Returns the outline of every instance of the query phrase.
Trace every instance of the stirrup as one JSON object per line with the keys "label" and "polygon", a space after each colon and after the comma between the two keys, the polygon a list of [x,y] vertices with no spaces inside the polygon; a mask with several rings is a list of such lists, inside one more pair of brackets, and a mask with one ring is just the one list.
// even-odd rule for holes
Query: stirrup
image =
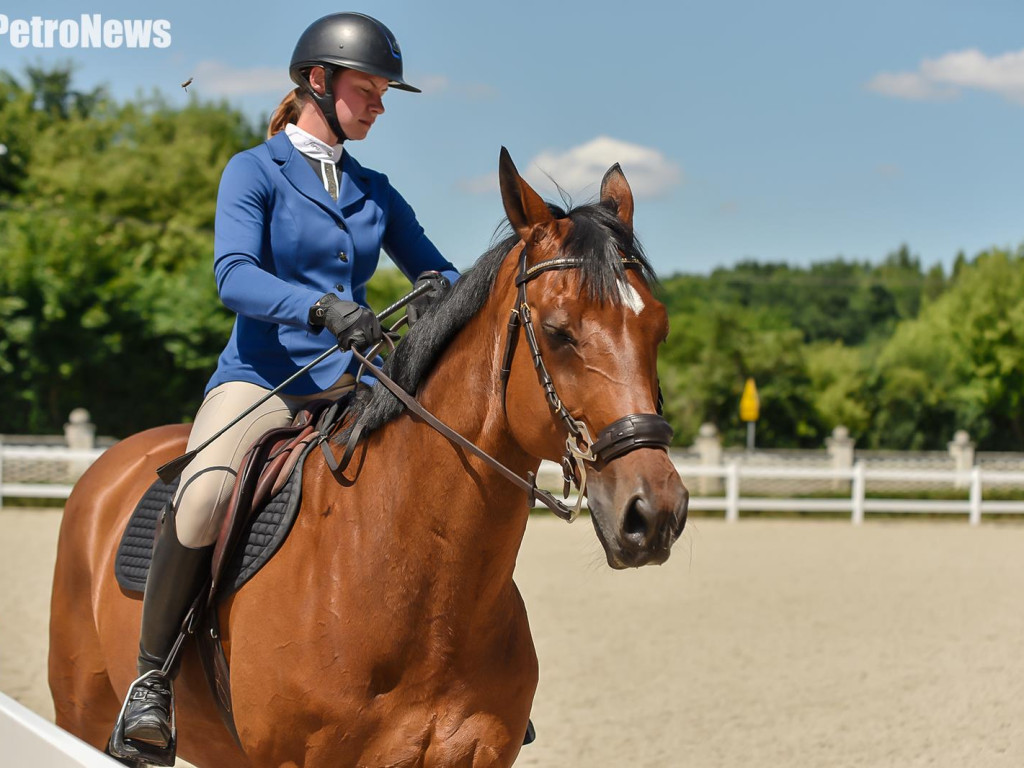
{"label": "stirrup", "polygon": [[176,743],[176,720],[173,685],[168,679],[168,687],[170,691],[170,717],[171,735],[167,746],[163,748],[144,742],[126,738],[124,732],[124,719],[128,705],[136,689],[143,681],[155,676],[165,676],[161,670],[150,670],[139,677],[130,685],[110,738],[108,747],[110,754],[115,757],[153,765],[170,767],[175,765]]}

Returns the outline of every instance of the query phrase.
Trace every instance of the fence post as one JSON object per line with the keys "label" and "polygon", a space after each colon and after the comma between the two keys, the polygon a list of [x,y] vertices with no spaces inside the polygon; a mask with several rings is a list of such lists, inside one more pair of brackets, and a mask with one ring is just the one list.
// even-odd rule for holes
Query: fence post
{"label": "fence post", "polygon": [[[844,426],[839,425],[834,428],[830,437],[826,439],[826,450],[831,459],[832,467],[837,470],[849,470],[854,462],[854,452],[855,440],[850,437],[848,429]],[[832,488],[838,490],[843,481],[837,478],[832,481]]]}
{"label": "fence post", "polygon": [[[96,427],[91,421],[90,411],[80,407],[72,410],[69,415],[69,421],[64,426],[65,441],[70,450],[92,450],[95,446],[95,435]],[[68,462],[66,466],[66,481],[73,483],[78,480],[90,465],[90,460],[75,459]]]}
{"label": "fence post", "polygon": [[974,465],[975,446],[966,430],[957,430],[952,441],[947,444],[949,453],[954,462],[954,488],[963,488],[970,483],[965,482],[965,477]]}
{"label": "fence post", "polygon": [[[700,428],[694,446],[700,458],[700,465],[708,467],[721,467],[722,451],[721,438],[715,425],[710,423],[703,423]],[[701,475],[698,480],[698,488],[701,495],[708,495],[715,494],[721,491],[722,481],[720,476]]]}
{"label": "fence post", "polygon": [[865,511],[864,507],[866,486],[865,475],[865,469],[863,461],[856,461],[853,466],[853,474],[851,486],[851,522],[855,525],[863,524]]}
{"label": "fence post", "polygon": [[726,478],[726,513],[725,518],[727,522],[736,522],[739,518],[739,467],[737,462],[731,462],[728,466],[728,470]]}
{"label": "fence post", "polygon": [[974,466],[970,470],[969,515],[969,524],[976,525],[980,524],[981,518],[982,493],[981,472],[980,467]]}

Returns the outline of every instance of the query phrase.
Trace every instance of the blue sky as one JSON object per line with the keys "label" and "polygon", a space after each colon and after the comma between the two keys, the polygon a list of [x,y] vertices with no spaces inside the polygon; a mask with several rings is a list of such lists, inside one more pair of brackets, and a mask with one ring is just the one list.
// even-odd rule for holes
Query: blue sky
{"label": "blue sky", "polygon": [[[407,80],[424,88],[421,96],[394,91],[385,98],[386,112],[367,140],[349,146],[361,162],[384,172],[413,205],[430,236],[457,266],[466,267],[485,249],[502,214],[495,178],[499,148],[504,144],[544,196],[558,199],[541,171],[549,173],[579,201],[591,198],[607,165],[620,161],[636,195],[636,227],[659,274],[702,272],[746,258],[804,265],[837,256],[877,261],[904,242],[927,264],[950,264],[960,249],[970,256],[990,246],[1017,247],[1024,239],[1024,4],[1017,0],[964,2],[904,0],[733,2],[462,2],[396,0],[341,6],[313,0],[306,2],[27,2],[20,0],[0,7],[9,22],[18,19],[79,19],[84,12],[108,19],[167,19],[171,45],[144,49],[13,48],[9,34],[0,34],[0,66],[19,75],[27,64],[75,61],[79,88],[106,84],[120,100],[158,89],[176,104],[191,98],[229,100],[255,119],[267,116],[288,88],[287,65],[296,38],[313,19],[337,10],[359,10],[378,17],[396,33],[404,51]],[[193,76],[188,95],[178,85]]]}

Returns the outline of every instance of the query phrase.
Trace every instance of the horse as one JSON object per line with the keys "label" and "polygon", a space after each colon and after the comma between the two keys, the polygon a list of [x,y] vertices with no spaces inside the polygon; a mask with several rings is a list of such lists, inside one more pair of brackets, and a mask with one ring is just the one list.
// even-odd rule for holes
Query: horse
{"label": "horse", "polygon": [[[280,551],[244,587],[218,604],[238,738],[222,723],[193,642],[187,645],[175,683],[178,755],[199,766],[400,766],[488,768],[513,764],[523,744],[538,678],[538,663],[523,601],[512,576],[528,520],[530,494],[495,472],[491,465],[437,433],[380,385],[360,391],[349,418],[364,428],[354,456],[344,470],[332,471],[319,450],[305,458],[300,513]],[[657,350],[669,330],[666,310],[652,292],[656,278],[633,232],[633,194],[618,164],[605,173],[599,200],[567,210],[545,202],[521,177],[503,147],[498,176],[509,229],[390,353],[384,369],[428,411],[525,478],[545,459],[561,461],[568,445],[578,449],[568,472],[577,483],[584,473],[591,520],[611,568],[664,563],[685,524],[688,494],[666,452],[667,440],[629,439],[634,423],[658,420]],[[58,725],[102,750],[134,674],[142,601],[118,588],[113,563],[119,538],[134,505],[154,479],[156,468],[184,451],[189,427],[169,424],[130,436],[103,453],[77,483],[66,505],[60,532],[51,607],[49,677]],[[601,458],[588,449],[589,434],[606,435],[611,424],[619,446]],[[514,354],[520,337],[529,341],[531,353]]]}

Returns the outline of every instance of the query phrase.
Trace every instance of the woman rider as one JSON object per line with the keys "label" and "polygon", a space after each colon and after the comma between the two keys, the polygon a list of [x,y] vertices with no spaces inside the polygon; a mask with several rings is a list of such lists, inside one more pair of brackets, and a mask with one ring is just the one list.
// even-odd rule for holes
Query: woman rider
{"label": "woman rider", "polygon": [[[221,299],[238,316],[192,427],[188,448],[193,449],[307,363],[332,346],[367,348],[381,339],[381,328],[366,302],[365,287],[376,266],[382,247],[409,278],[434,284],[434,296],[459,275],[425,235],[411,208],[383,175],[359,165],[342,143],[364,139],[384,109],[381,98],[389,88],[420,92],[404,81],[401,53],[395,36],[379,21],[359,13],[337,13],[318,19],[303,32],[293,52],[289,72],[297,87],[287,95],[272,117],[267,142],[232,157],[223,172],[218,195],[215,228],[214,270]],[[182,476],[176,497],[157,534],[143,605],[138,671],[144,677],[134,685],[124,713],[124,738],[160,749],[170,748],[170,679],[158,672],[167,658],[184,617],[208,571],[208,563],[237,469],[250,445],[262,432],[288,424],[296,411],[312,398],[340,396],[355,386],[353,355],[341,350],[259,408],[198,454]]]}

